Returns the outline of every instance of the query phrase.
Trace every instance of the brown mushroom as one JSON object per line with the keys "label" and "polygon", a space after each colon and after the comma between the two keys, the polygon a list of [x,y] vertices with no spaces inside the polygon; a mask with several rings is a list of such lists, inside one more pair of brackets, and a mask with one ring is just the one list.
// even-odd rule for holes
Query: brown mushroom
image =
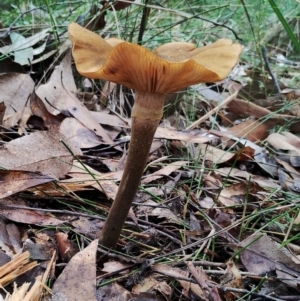
{"label": "brown mushroom", "polygon": [[231,40],[221,39],[210,45],[199,48],[190,43],[183,43],[179,42],[162,45],[153,52],[138,45],[115,39],[104,40],[96,34],[72,22],[69,26],[69,36],[73,43],[73,55],[78,72],[84,76],[95,79],[102,79],[121,84],[135,90],[135,100],[131,115],[132,121],[131,139],[126,163],[119,189],[111,208],[104,226],[100,235],[100,243],[106,247],[111,248],[115,247],[140,182],[155,132],[163,113],[164,98],[167,93],[178,91],[183,88],[201,82],[214,82],[224,79],[236,64],[242,49],[240,44],[233,44]]}

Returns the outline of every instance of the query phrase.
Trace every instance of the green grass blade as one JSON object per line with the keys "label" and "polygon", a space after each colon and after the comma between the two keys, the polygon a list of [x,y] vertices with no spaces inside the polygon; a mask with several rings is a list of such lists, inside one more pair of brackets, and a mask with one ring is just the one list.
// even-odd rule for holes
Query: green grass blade
{"label": "green grass blade", "polygon": [[270,5],[275,13],[282,24],[289,37],[293,43],[298,52],[300,53],[300,44],[298,40],[291,29],[289,25],[282,14],[278,7],[274,1],[275,0],[268,0],[270,4]]}

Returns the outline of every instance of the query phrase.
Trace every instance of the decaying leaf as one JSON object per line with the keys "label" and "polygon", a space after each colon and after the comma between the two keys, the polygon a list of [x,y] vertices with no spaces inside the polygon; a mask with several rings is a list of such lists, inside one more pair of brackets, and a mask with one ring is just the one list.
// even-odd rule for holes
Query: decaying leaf
{"label": "decaying leaf", "polygon": [[172,290],[171,286],[166,283],[165,281],[161,281],[156,279],[152,276],[149,276],[142,282],[138,284],[133,287],[132,292],[138,294],[145,292],[150,292],[157,291],[161,292],[164,296],[171,296]]}
{"label": "decaying leaf", "polygon": [[[7,255],[10,257],[12,257],[16,254],[20,252],[22,248],[21,241],[21,235],[19,230],[15,224],[11,223],[9,223],[2,218],[0,220],[0,246],[2,251]],[[5,262],[5,258],[3,262],[1,259],[1,261],[2,266]]]}
{"label": "decaying leaf", "polygon": [[[42,212],[37,211],[39,210],[32,210],[26,209],[25,203],[19,198],[8,197],[0,200],[0,211],[1,215],[9,220],[14,221],[19,223],[39,225],[42,226],[55,226],[60,225],[65,222]],[[17,208],[21,206],[24,208]]]}
{"label": "decaying leaf", "polygon": [[50,176],[41,174],[40,172],[21,171],[5,170],[0,170],[0,199],[9,196],[13,194],[24,190],[30,187],[36,186],[40,184],[49,182],[55,180]]}
{"label": "decaying leaf", "polygon": [[97,171],[90,167],[86,166],[85,168],[78,162],[75,161],[69,174],[73,179],[69,180],[64,180],[69,182],[73,181],[78,182],[83,182],[81,181],[87,182],[92,186],[97,189],[102,191],[106,195],[108,199],[114,199],[118,189],[118,185],[114,181],[120,181],[122,175],[122,171],[118,172],[114,172],[103,174]]}
{"label": "decaying leaf", "polygon": [[78,247],[76,247],[76,245],[68,239],[68,235],[67,234],[62,232],[59,232],[55,234],[56,241],[57,243],[57,247],[59,252],[60,258],[63,262],[68,262],[78,251]]}
{"label": "decaying leaf", "polygon": [[189,273],[178,268],[171,267],[167,265],[161,264],[155,264],[152,268],[153,270],[162,274],[173,278],[179,282],[183,288],[183,294],[187,297],[189,296],[189,292],[192,291],[195,295],[199,296],[202,300],[207,300],[206,295],[206,293],[202,290],[198,284],[192,283],[188,281],[182,280],[179,278],[187,278]]}
{"label": "decaying leaf", "polygon": [[142,178],[142,184],[150,183],[151,182],[161,178],[164,176],[168,176],[169,175],[188,163],[188,161],[177,161],[169,164],[156,172],[155,172],[148,176],[146,176]]}
{"label": "decaying leaf", "polygon": [[72,73],[71,64],[71,55],[69,51],[60,64],[53,72],[48,83],[39,86],[36,93],[45,104],[49,112],[53,114],[57,114],[63,112],[73,115],[77,119],[84,125],[91,130],[95,132],[98,136],[102,138],[104,143],[108,144],[112,144],[113,142],[99,123],[95,120],[93,118],[88,110],[72,93],[75,93],[76,87]]}
{"label": "decaying leaf", "polygon": [[38,97],[34,91],[33,91],[30,97],[30,107],[33,115],[42,118],[45,126],[46,126],[48,130],[58,132],[60,126],[62,122],[65,118],[65,116],[59,115],[54,115],[49,112],[46,107],[42,100]]}
{"label": "decaying leaf", "polygon": [[239,244],[246,249],[241,252],[241,259],[243,264],[248,271],[257,275],[263,275],[271,272],[275,270],[280,280],[288,284],[292,287],[297,288],[299,283],[300,275],[300,264],[297,264],[290,258],[294,255],[283,252],[277,244],[266,234],[257,233],[248,237]]}
{"label": "decaying leaf", "polygon": [[244,181],[246,182],[242,182],[230,185],[229,187],[224,187],[221,191],[218,200],[222,205],[229,206],[233,206],[237,205],[241,206],[244,202],[244,201],[246,197],[248,202],[250,201],[248,197],[252,195],[256,196],[258,192],[261,192],[265,190],[262,188],[257,184],[253,182]]}
{"label": "decaying leaf", "polygon": [[[188,142],[193,143],[206,143],[217,138],[213,135],[207,134],[207,132],[201,130],[183,131],[177,130],[172,128],[162,127],[158,127],[153,138],[158,139],[163,139],[176,140]],[[101,124],[113,126],[118,127],[131,128],[131,119],[125,118],[121,118],[115,115],[108,114],[108,112],[90,112],[93,117]]]}
{"label": "decaying leaf", "polygon": [[[110,273],[118,271],[130,266],[130,264],[125,264],[118,261],[111,261],[104,263],[104,267],[102,269],[103,273],[104,272]],[[125,275],[127,275],[129,273],[128,270],[124,270],[126,271],[120,272],[120,274]]]}
{"label": "decaying leaf", "polygon": [[73,257],[60,275],[55,282],[53,288],[53,295],[57,298],[64,298],[67,300],[80,301],[85,300],[94,301],[98,301],[96,289],[96,255],[98,240],[94,240],[84,250],[78,253]]}
{"label": "decaying leaf", "polygon": [[31,94],[34,88],[34,82],[30,76],[31,75],[20,73],[7,73],[0,75],[0,87],[1,101],[4,101],[6,108],[4,120],[5,121],[10,117],[19,112],[23,110],[30,94]]}
{"label": "decaying leaf", "polygon": [[96,136],[95,132],[84,126],[81,122],[74,118],[66,118],[61,124],[59,129],[60,133],[64,135],[66,137],[66,141],[70,142],[74,145],[75,145],[79,148],[89,148],[97,146],[104,143],[103,142],[97,134]]}
{"label": "decaying leaf", "polygon": [[170,209],[166,208],[161,208],[159,204],[151,200],[149,200],[145,202],[144,201],[143,206],[140,207],[138,213],[140,215],[144,215],[155,216],[159,218],[165,218],[170,222],[180,223],[182,222]]}
{"label": "decaying leaf", "polygon": [[[10,45],[4,46],[0,48],[0,52],[4,54],[8,54],[13,52],[17,52],[21,50],[27,49],[34,45],[45,38],[49,34],[50,28],[47,28],[27,38],[25,38],[17,33],[13,32],[13,35],[15,35],[15,37],[11,37],[12,39],[12,44]],[[38,54],[37,52],[36,50],[36,54]],[[29,63],[27,60],[27,64]]]}
{"label": "decaying leaf", "polygon": [[[73,159],[73,156],[67,148],[60,142],[65,139],[61,134],[50,132],[36,132],[31,134],[11,141],[0,148],[0,165],[2,168],[35,172],[40,172],[43,174],[49,175],[55,178],[63,177],[71,168]],[[81,150],[71,145],[69,145],[74,154],[79,155],[81,154]]]}
{"label": "decaying leaf", "polygon": [[231,167],[224,167],[222,168],[218,168],[217,172],[221,174],[222,176],[227,177],[231,177],[236,179],[238,178],[242,178],[248,181],[252,181],[258,184],[259,186],[264,187],[278,188],[280,187],[275,180],[266,177],[253,174],[250,173],[246,171]]}
{"label": "decaying leaf", "polygon": [[[300,138],[288,132],[282,132],[281,134],[277,133],[272,133],[272,134],[268,136],[267,141],[277,150],[281,151],[281,155],[286,158],[290,162],[292,166],[296,167],[300,167]],[[283,153],[283,151],[287,151],[287,153]]]}

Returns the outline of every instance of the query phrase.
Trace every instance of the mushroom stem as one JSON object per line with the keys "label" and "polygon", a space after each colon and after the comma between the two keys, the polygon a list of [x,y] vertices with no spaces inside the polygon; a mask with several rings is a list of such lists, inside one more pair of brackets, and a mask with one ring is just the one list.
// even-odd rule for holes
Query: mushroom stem
{"label": "mushroom stem", "polygon": [[99,240],[100,244],[108,248],[115,248],[127,217],[134,198],[141,180],[155,132],[163,113],[164,100],[165,95],[160,93],[136,92],[135,100],[131,115],[132,119],[131,137],[127,159],[117,194],[100,235]]}

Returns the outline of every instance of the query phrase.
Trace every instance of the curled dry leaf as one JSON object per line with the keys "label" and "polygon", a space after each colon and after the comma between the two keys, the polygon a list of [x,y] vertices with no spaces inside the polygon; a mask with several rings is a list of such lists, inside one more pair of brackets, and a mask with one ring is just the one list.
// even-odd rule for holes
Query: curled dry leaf
{"label": "curled dry leaf", "polygon": [[267,138],[270,130],[272,128],[277,124],[276,120],[274,121],[269,119],[264,122],[258,121],[260,120],[256,120],[250,119],[252,120],[247,120],[239,124],[227,129],[228,132],[236,136],[237,137],[242,137],[253,142],[259,142]]}
{"label": "curled dry leaf", "polygon": [[43,101],[38,97],[34,91],[33,91],[30,97],[30,107],[33,115],[42,118],[47,129],[51,131],[58,132],[59,130],[60,125],[65,118],[65,116],[51,114],[47,109]]}
{"label": "curled dry leaf", "polygon": [[55,237],[60,258],[63,262],[67,262],[78,252],[78,248],[73,242],[69,240],[68,235],[68,234],[61,232],[57,232],[55,235]]}
{"label": "curled dry leaf", "polygon": [[84,182],[89,185],[101,191],[105,194],[108,199],[114,199],[118,189],[118,185],[114,182],[120,180],[123,172],[121,171],[117,172],[113,172],[106,174],[102,174],[99,172],[88,166],[84,168],[79,162],[75,161],[69,174],[73,179],[64,180],[64,182]]}
{"label": "curled dry leaf", "polygon": [[[292,166],[296,167],[300,167],[300,138],[288,132],[282,132],[281,134],[277,133],[273,133],[269,135],[267,139],[268,143],[272,145],[276,150],[281,151],[281,155],[285,156],[283,157],[288,157],[288,159]],[[287,154],[282,152],[287,150]]]}

